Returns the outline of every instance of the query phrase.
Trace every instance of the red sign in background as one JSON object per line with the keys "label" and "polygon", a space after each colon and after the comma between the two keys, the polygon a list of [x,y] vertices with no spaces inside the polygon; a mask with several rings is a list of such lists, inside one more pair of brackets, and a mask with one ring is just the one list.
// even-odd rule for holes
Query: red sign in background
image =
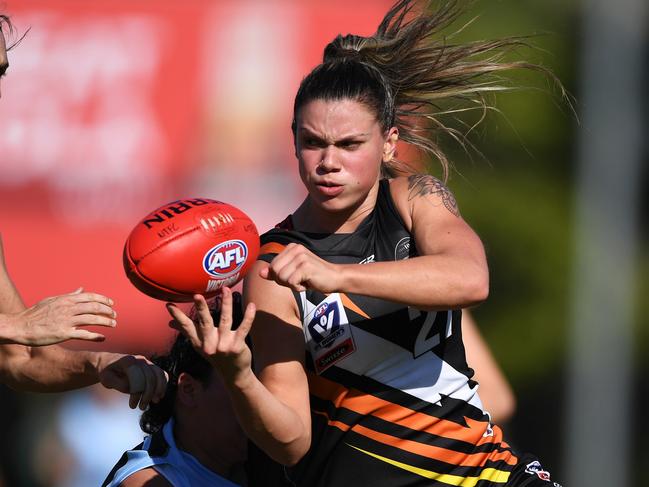
{"label": "red sign in background", "polygon": [[[105,332],[109,339],[98,348],[142,352],[161,350],[171,337],[163,304],[141,294],[126,280],[121,261],[122,246],[132,226],[148,211],[179,197],[214,197],[239,206],[254,218],[261,232],[284,217],[300,197],[290,131],[292,99],[302,77],[320,61],[324,46],[339,33],[372,34],[390,2],[358,0],[351,9],[345,1],[149,1],[133,2],[121,0],[69,1],[21,0],[6,4],[19,35],[30,28],[22,42],[9,52],[10,65],[0,98],[0,229],[10,272],[28,305],[48,296],[71,291],[80,286],[115,299],[119,328]],[[92,348],[93,344],[77,343],[73,346]]]}

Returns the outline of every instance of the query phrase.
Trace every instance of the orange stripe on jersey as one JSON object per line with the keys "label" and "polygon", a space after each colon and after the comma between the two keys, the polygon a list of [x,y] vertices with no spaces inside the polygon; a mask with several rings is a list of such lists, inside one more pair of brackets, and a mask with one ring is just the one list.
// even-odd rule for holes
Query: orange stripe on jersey
{"label": "orange stripe on jersey", "polygon": [[286,246],[278,243],[276,242],[270,242],[261,246],[259,253],[259,255],[270,254],[277,254],[281,252]]}
{"label": "orange stripe on jersey", "polygon": [[483,467],[488,460],[497,461],[501,460],[512,465],[516,465],[516,459],[512,460],[512,456],[510,452],[482,452],[470,453],[460,452],[449,449],[400,438],[373,430],[358,424],[351,429],[355,432],[378,442],[415,454],[463,467]]}
{"label": "orange stripe on jersey", "polygon": [[343,304],[346,308],[350,309],[360,315],[367,319],[370,319],[370,316],[369,316],[349,298],[346,294],[342,293],[339,293],[339,295]]}
{"label": "orange stripe on jersey", "polygon": [[[362,415],[371,415],[400,426],[446,438],[466,442],[478,446],[484,444],[500,444],[502,439],[502,434],[499,428],[495,427],[493,436],[483,436],[487,426],[485,422],[473,420],[465,417],[466,427],[451,421],[430,416],[362,392],[354,389],[349,389],[310,372],[308,374],[310,392],[320,398],[331,402],[338,408],[345,408]],[[511,458],[507,463],[516,462],[515,458]],[[511,456],[511,452],[506,452],[506,456]],[[505,444],[501,445],[506,448]]]}

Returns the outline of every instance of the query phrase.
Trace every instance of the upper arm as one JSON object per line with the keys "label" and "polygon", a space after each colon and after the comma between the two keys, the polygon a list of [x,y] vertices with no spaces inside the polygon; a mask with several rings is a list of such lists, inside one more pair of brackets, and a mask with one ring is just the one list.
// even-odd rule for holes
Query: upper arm
{"label": "upper arm", "polygon": [[120,485],[122,487],[173,487],[169,481],[152,467],[150,467],[137,471],[122,481]]}
{"label": "upper arm", "polygon": [[310,429],[310,418],[308,386],[304,365],[305,350],[303,333],[298,308],[291,290],[272,281],[259,277],[259,270],[268,264],[262,261],[257,261],[250,270],[244,282],[244,299],[246,303],[252,302],[256,305],[257,311],[251,332],[255,370],[259,378],[266,388],[285,404],[295,410],[303,420]]}
{"label": "upper arm", "polygon": [[487,271],[486,259],[482,243],[477,235],[460,215],[455,198],[449,189],[438,179],[429,175],[415,175],[408,177],[401,177],[393,180],[391,186],[391,193],[396,206],[408,229],[413,235],[419,255],[443,255],[456,256],[469,261],[475,265],[477,270]]}
{"label": "upper arm", "polygon": [[486,342],[482,336],[474,319],[468,310],[462,310],[462,335],[468,365],[474,370],[474,378],[480,385],[479,393],[484,409],[490,413],[493,421],[498,424],[507,421],[513,415],[516,405],[516,399],[508,381]]}

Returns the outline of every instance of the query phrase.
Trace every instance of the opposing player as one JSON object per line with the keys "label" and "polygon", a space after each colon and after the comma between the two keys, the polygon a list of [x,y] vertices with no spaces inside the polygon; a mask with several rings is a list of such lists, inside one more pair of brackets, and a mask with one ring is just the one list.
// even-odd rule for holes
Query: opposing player
{"label": "opposing player", "polygon": [[487,110],[482,92],[500,89],[491,74],[510,68],[537,68],[523,62],[502,62],[502,53],[519,42],[511,39],[450,45],[439,33],[462,13],[456,2],[425,4],[416,12],[416,0],[401,0],[390,10],[373,37],[340,36],[325,48],[324,61],[303,80],[295,100],[293,129],[300,174],[308,192],[306,199],[282,224],[262,237],[262,259],[245,279],[245,298],[259,307],[252,332],[258,378],[245,363],[246,349],[230,357],[236,371],[227,381],[242,428],[274,460],[290,467],[284,471],[295,486],[383,485],[392,487],[421,485],[552,486],[549,474],[534,457],[514,453],[484,410],[464,355],[460,309],[482,302],[488,295],[488,271],[483,247],[477,235],[461,217],[453,195],[442,181],[425,174],[416,174],[394,158],[399,138],[439,158],[446,176],[449,164],[437,143],[439,133],[459,134],[443,124],[443,113],[461,113],[463,100]]}
{"label": "opposing player", "polygon": [[[246,337],[254,317],[254,306],[249,306],[244,316],[233,316],[233,294],[228,288],[223,288],[221,312],[213,317],[203,297],[196,296],[196,320],[198,325],[189,339],[180,334],[167,355],[154,359],[169,375],[170,379],[166,395],[160,403],[150,405],[141,418],[141,428],[149,435],[142,444],[125,454],[108,476],[102,487],[151,487],[232,486],[246,484],[243,466],[246,456],[246,438],[238,424],[223,383],[223,375],[227,376],[230,363],[217,354],[215,347],[219,342],[223,353],[226,340],[217,340],[227,335]],[[174,305],[175,314],[184,316]],[[233,322],[241,325],[233,331]],[[193,345],[200,349],[201,355],[194,350]],[[244,361],[250,358],[249,351]],[[237,304],[234,309],[241,310]]]}

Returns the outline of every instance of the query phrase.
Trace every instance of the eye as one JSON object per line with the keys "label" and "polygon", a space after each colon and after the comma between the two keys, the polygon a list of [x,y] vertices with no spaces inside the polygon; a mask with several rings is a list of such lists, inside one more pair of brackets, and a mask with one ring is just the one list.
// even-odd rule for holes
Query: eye
{"label": "eye", "polygon": [[353,140],[349,140],[347,141],[343,141],[339,144],[339,148],[340,147],[347,150],[354,150],[358,148],[359,148],[362,143],[361,141]]}
{"label": "eye", "polygon": [[310,137],[306,137],[302,139],[302,145],[306,147],[323,147],[324,145],[322,141],[318,139]]}

